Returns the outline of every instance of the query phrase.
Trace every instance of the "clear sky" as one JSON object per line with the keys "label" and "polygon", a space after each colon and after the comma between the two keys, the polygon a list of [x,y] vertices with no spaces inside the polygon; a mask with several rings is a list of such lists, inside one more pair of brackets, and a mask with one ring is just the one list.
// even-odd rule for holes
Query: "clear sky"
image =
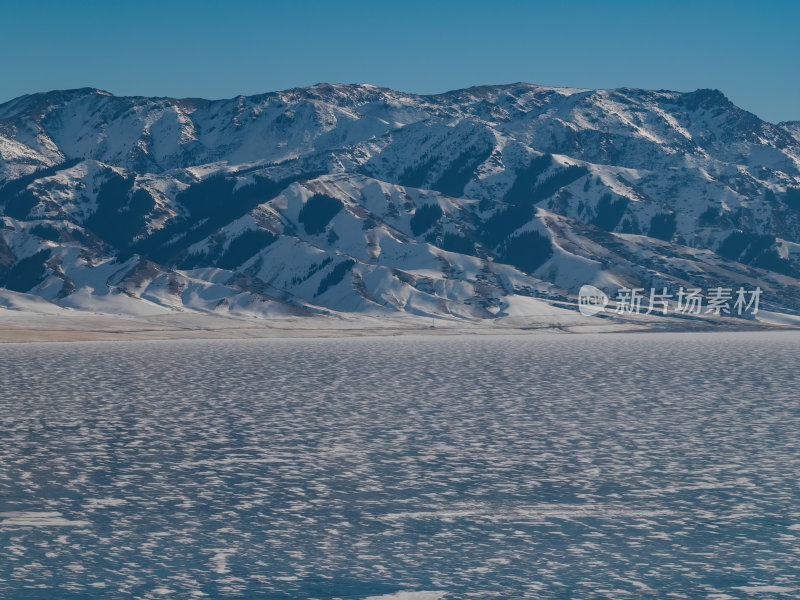
{"label": "clear sky", "polygon": [[523,81],[551,85],[594,88],[635,87],[689,91],[699,88],[719,88],[737,104],[770,121],[800,120],[800,3],[795,0],[756,2],[613,1],[487,2],[350,1],[310,2],[182,1],[0,0],[0,102],[31,92],[91,86],[122,95],[222,98],[327,82],[336,83],[365,82],[410,92],[432,93],[476,85]]}

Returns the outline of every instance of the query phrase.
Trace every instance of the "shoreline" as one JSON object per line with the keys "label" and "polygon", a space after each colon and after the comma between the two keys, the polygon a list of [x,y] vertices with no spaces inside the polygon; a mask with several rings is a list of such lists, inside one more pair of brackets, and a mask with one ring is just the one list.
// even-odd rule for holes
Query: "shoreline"
{"label": "shoreline", "polygon": [[725,319],[720,321],[671,319],[642,320],[584,317],[578,314],[571,318],[513,317],[489,321],[459,321],[423,318],[382,318],[369,316],[346,318],[317,317],[262,319],[235,318],[191,313],[143,316],[115,315],[97,313],[61,314],[42,314],[23,311],[0,311],[0,344],[55,343],[118,341],[306,338],[329,338],[466,335],[568,335],[618,333],[677,333],[775,331],[800,331],[797,326]]}

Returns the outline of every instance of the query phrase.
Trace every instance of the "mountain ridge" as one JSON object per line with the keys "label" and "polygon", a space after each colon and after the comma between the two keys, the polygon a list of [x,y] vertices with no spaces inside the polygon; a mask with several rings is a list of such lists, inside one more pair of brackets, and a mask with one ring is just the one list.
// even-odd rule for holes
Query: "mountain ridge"
{"label": "mountain ridge", "polygon": [[126,97],[89,87],[27,95],[0,105],[0,286],[78,309],[230,312],[234,314],[411,314],[459,319],[489,319],[572,299],[582,284],[593,284],[613,294],[615,287],[763,286],[767,305],[779,312],[800,313],[800,132],[795,123],[770,124],[734,105],[719,89],[684,92],[632,89],[594,90],[515,83],[421,96],[364,84],[327,84],[222,100]]}

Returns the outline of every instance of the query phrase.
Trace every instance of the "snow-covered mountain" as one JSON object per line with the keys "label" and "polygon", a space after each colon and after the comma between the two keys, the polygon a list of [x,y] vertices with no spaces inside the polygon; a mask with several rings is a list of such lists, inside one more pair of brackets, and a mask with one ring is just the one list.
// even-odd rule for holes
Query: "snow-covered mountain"
{"label": "snow-covered mountain", "polygon": [[92,88],[27,95],[0,106],[0,286],[67,307],[134,314],[187,310],[257,316],[365,313],[376,315],[403,313],[467,319],[489,318],[550,310],[551,302],[570,300],[584,283],[612,292],[620,287],[762,287],[763,308],[800,314],[800,123],[770,124],[739,108],[718,91],[582,90],[520,84],[478,87],[425,97],[367,85],[322,85],[229,100],[120,97]]}

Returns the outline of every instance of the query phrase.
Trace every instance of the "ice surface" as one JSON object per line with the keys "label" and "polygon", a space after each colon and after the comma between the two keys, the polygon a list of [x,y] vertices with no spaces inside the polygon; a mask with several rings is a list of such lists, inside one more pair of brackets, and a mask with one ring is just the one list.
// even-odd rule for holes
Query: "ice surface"
{"label": "ice surface", "polygon": [[0,598],[107,600],[166,598],[372,600],[703,598],[725,600],[798,598],[799,564],[800,383],[796,375],[800,334],[786,333],[424,337],[186,341],[0,345]]}

